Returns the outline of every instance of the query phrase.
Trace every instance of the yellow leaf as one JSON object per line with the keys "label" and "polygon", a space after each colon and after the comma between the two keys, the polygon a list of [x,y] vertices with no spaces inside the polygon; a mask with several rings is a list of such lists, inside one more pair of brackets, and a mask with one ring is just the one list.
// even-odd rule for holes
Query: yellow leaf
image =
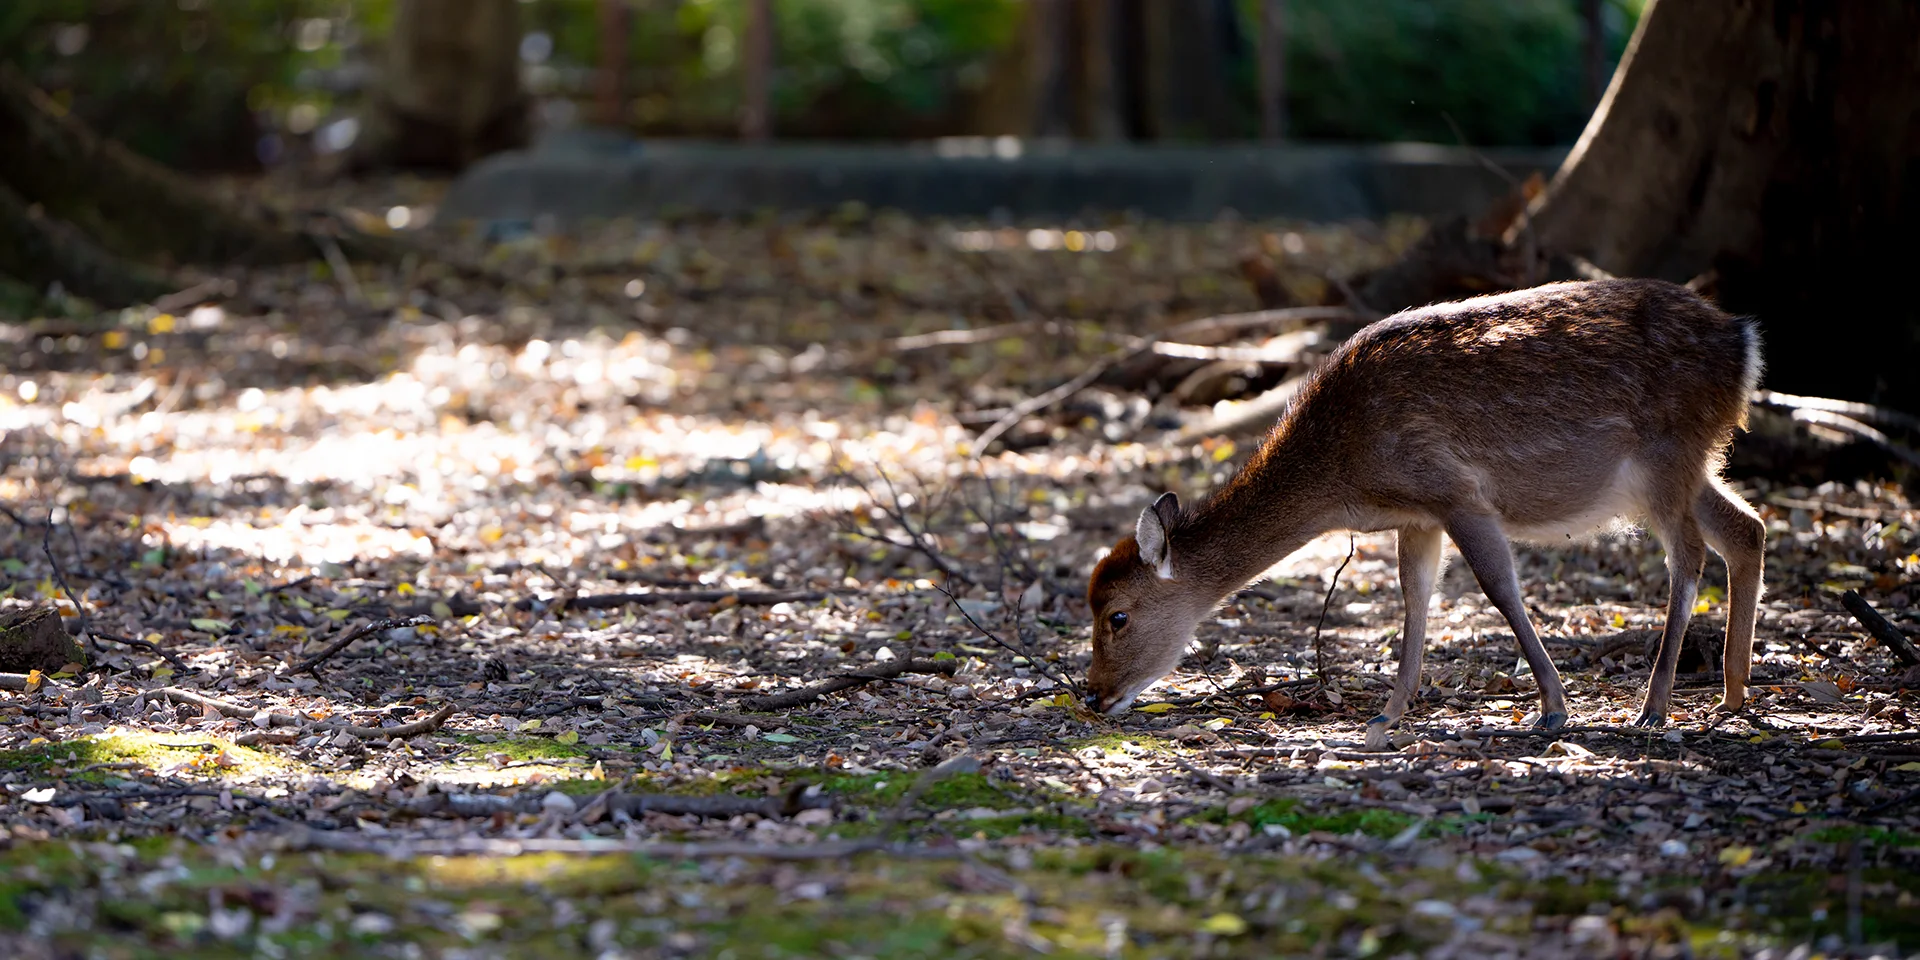
{"label": "yellow leaf", "polygon": [[149,333],[156,334],[170,333],[175,327],[176,319],[172,314],[162,313],[155,316],[149,320],[147,326]]}
{"label": "yellow leaf", "polygon": [[1616,628],[1622,628],[1626,626],[1627,622],[1625,616],[1620,613],[1615,613],[1611,620],[1612,626]]}
{"label": "yellow leaf", "polygon": [[414,587],[411,583],[401,582],[396,587],[396,592],[403,596],[409,596],[414,595],[416,591]]}
{"label": "yellow leaf", "polygon": [[25,691],[29,693],[33,693],[38,691],[43,686],[45,679],[39,669],[31,669],[28,674],[25,683]]}
{"label": "yellow leaf", "polygon": [[571,745],[578,742],[580,738],[579,732],[570,730],[560,734],[555,738],[557,742],[566,745]]}
{"label": "yellow leaf", "polygon": [[1840,740],[1836,738],[1819,742],[1813,745],[1818,749],[1833,750],[1837,751],[1845,749],[1845,744]]}
{"label": "yellow leaf", "polygon": [[1808,808],[1803,802],[1795,802],[1790,808],[1791,812],[1797,815],[1806,813]]}
{"label": "yellow leaf", "polygon": [[482,541],[489,544],[495,543],[502,539],[505,531],[500,525],[489,525],[484,527],[479,531],[479,535]]}
{"label": "yellow leaf", "polygon": [[1199,926],[1200,931],[1219,936],[1238,936],[1245,933],[1248,928],[1246,921],[1236,915],[1227,913],[1217,913],[1203,920]]}
{"label": "yellow leaf", "polygon": [[1236,451],[1236,445],[1231,441],[1222,441],[1212,452],[1212,457],[1215,462],[1224,462],[1233,456]]}
{"label": "yellow leaf", "polygon": [[1217,731],[1229,725],[1233,722],[1231,718],[1221,717],[1209,720],[1201,725],[1206,729],[1212,731]]}
{"label": "yellow leaf", "polygon": [[1166,702],[1157,702],[1135,708],[1137,712],[1151,714],[1159,714],[1168,712],[1174,709],[1174,705]]}
{"label": "yellow leaf", "polygon": [[522,731],[531,731],[539,729],[541,725],[541,720],[537,718],[524,721],[519,728]]}
{"label": "yellow leaf", "polygon": [[1908,762],[1892,768],[1896,771],[1905,772],[1920,772],[1920,762]]}
{"label": "yellow leaf", "polygon": [[102,341],[103,345],[106,349],[115,350],[123,348],[127,341],[127,334],[120,330],[110,330],[103,334]]}
{"label": "yellow leaf", "polygon": [[1744,865],[1752,859],[1755,850],[1749,846],[1729,846],[1721,850],[1718,855],[1718,862],[1737,868]]}

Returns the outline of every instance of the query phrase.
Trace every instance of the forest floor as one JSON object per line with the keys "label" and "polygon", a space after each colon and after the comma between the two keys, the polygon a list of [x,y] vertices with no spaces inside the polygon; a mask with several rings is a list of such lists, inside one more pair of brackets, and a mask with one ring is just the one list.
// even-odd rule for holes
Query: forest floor
{"label": "forest floor", "polygon": [[[1738,480],[1772,531],[1750,710],[1718,717],[1715,667],[1690,657],[1669,729],[1630,731],[1666,600],[1659,545],[1636,534],[1517,553],[1532,608],[1567,681],[1575,727],[1546,736],[1524,728],[1535,694],[1508,628],[1457,564],[1435,598],[1424,694],[1388,753],[1362,750],[1362,725],[1386,700],[1400,615],[1391,537],[1316,541],[1202,625],[1193,655],[1124,717],[1091,717],[1065,694],[1087,663],[1084,576],[1157,490],[1199,496],[1245,458],[1249,438],[1167,439],[1194,411],[1097,392],[1015,452],[974,455],[976,428],[1109,354],[1115,336],[1254,306],[1235,266],[1246,243],[1271,234],[1302,268],[1291,284],[1388,260],[1419,225],[1113,223],[1070,234],[845,213],[800,222],[614,224],[566,236],[503,223],[440,239],[515,281],[462,280],[416,262],[339,278],[325,267],[232,273],[215,299],[0,327],[0,604],[57,603],[93,654],[84,668],[8,679],[0,697],[0,953],[18,957],[986,956],[1861,957],[1920,951],[1920,682],[1847,617],[1838,594],[1854,588],[1911,631],[1920,513],[1896,486]],[[397,181],[326,199],[382,220],[395,204],[430,205],[433,185]],[[856,670],[890,675],[782,708],[755,701]],[[895,338],[1036,319],[1062,322],[963,345]],[[1710,652],[1723,624],[1718,586],[1703,593],[1698,641]]]}

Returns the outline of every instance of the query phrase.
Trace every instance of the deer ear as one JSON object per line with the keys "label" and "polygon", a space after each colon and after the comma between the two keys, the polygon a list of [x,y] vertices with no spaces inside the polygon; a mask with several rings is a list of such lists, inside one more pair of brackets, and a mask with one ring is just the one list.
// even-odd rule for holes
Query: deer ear
{"label": "deer ear", "polygon": [[1136,540],[1142,560],[1162,579],[1172,579],[1170,547],[1170,534],[1179,515],[1180,509],[1177,495],[1168,491],[1142,512],[1136,526]]}

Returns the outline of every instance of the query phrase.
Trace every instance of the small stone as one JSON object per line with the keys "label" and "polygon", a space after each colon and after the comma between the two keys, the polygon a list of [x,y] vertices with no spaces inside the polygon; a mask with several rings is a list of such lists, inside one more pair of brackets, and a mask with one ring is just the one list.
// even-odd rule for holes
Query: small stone
{"label": "small stone", "polygon": [[571,814],[577,810],[577,803],[570,795],[554,790],[543,797],[541,804],[543,810],[548,813],[557,814]]}

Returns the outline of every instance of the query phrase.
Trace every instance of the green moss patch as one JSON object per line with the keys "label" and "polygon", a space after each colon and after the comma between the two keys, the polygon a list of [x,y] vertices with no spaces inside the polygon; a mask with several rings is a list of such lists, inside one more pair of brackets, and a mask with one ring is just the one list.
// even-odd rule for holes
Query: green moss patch
{"label": "green moss patch", "polygon": [[1190,818],[1195,821],[1217,823],[1244,822],[1258,831],[1270,826],[1279,826],[1296,835],[1318,831],[1338,835],[1357,833],[1383,839],[1397,836],[1417,822],[1416,817],[1395,811],[1375,808],[1350,808],[1327,811],[1309,808],[1293,797],[1260,802],[1237,814],[1229,814],[1226,808],[1216,808]]}

